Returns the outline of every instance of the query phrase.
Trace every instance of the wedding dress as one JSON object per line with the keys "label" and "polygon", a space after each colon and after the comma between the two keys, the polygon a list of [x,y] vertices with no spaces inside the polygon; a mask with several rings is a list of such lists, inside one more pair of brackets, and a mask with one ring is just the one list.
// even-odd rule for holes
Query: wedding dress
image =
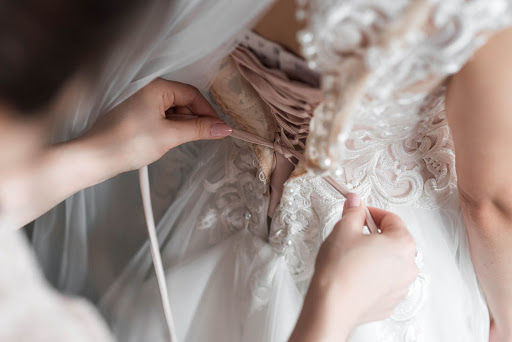
{"label": "wedding dress", "polygon": [[[503,0],[391,1],[308,1],[309,28],[300,35],[310,67],[318,67],[319,73],[309,70],[304,62],[250,32],[238,35],[238,48],[222,63],[211,91],[222,115],[234,125],[272,142],[272,148],[229,139],[188,144],[174,150],[150,168],[158,234],[179,341],[285,341],[293,328],[312,274],[317,249],[340,217],[344,199],[336,189],[318,174],[331,176],[338,183],[359,194],[367,204],[391,210],[402,217],[418,245],[419,276],[391,318],[357,327],[350,341],[488,341],[489,316],[474,273],[457,196],[454,151],[444,112],[444,90],[447,77],[458,71],[491,33],[510,24],[511,2]],[[49,278],[60,288],[96,299],[119,341],[168,340],[148,244],[144,243],[142,214],[134,175],[126,175],[79,193],[36,222],[34,244]],[[170,71],[165,64],[173,60],[164,53],[157,58],[142,58],[138,72],[117,75],[125,79],[99,108],[109,108],[157,75],[175,79],[192,75],[199,63],[183,72],[180,64]],[[231,46],[217,44],[202,56],[219,56]],[[154,54],[174,46],[164,39],[155,43]],[[282,188],[271,182],[276,174],[290,176]],[[254,15],[265,7],[247,3],[239,6],[253,9]],[[187,32],[182,26],[176,31],[168,30],[164,38]],[[307,163],[299,161],[295,152],[306,153]],[[214,7],[227,9],[234,4],[218,2]],[[180,24],[193,28],[195,22],[189,20]],[[324,97],[317,88],[321,77]],[[271,195],[282,192],[277,201]]]}

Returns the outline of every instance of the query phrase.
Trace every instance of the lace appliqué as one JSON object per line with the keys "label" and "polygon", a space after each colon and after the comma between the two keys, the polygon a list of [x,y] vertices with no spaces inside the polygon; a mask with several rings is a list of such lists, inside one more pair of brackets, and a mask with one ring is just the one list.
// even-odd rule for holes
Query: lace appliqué
{"label": "lace appliqu\u00e9", "polygon": [[380,341],[385,342],[394,342],[398,341],[409,342],[422,342],[422,326],[419,324],[417,315],[422,308],[427,298],[428,293],[427,288],[430,281],[430,276],[424,273],[423,256],[421,248],[418,248],[418,253],[415,260],[418,267],[419,273],[417,279],[411,284],[406,298],[398,305],[389,319],[385,321],[378,328]]}
{"label": "lace appliqu\u00e9", "polygon": [[[287,181],[281,203],[277,210],[271,227],[270,242],[275,251],[283,255],[299,289],[306,293],[308,282],[313,273],[315,259],[321,244],[331,231],[335,224],[340,218],[344,200],[341,195],[320,177],[308,175],[298,178]],[[407,296],[395,310],[391,318],[381,323],[378,328],[380,340],[393,342],[397,341],[412,342],[421,341],[421,328],[417,315],[423,307],[427,296],[430,277],[424,270],[422,250],[419,246],[416,261],[419,272],[417,279],[411,285]]]}
{"label": "lace appliqu\u00e9", "polygon": [[[362,196],[367,204],[383,208],[406,206],[434,209],[453,199],[457,192],[453,144],[444,111],[444,86],[440,87],[419,104],[413,103],[422,114],[421,118],[413,117],[407,121],[396,111],[397,105],[390,106],[380,101],[380,106],[372,107],[373,114],[378,113],[389,119],[376,128],[361,125],[354,128],[345,144],[346,156],[341,175],[334,178]],[[288,265],[299,287],[305,288],[314,270],[314,261],[321,243],[328,235],[340,217],[344,200],[341,195],[320,177],[307,174],[290,180],[285,185],[283,197],[272,222],[270,242],[276,251],[284,255]],[[419,248],[417,261],[419,268],[419,276],[411,286],[408,296],[396,310],[392,318],[382,323],[380,333],[384,341],[421,341],[421,327],[417,320],[417,314],[421,309],[428,293],[429,276],[423,271],[422,252]],[[402,104],[402,110],[406,110],[410,103]]]}
{"label": "lace appliqu\u00e9", "polygon": [[451,199],[456,193],[455,157],[452,140],[444,109],[444,93],[445,89],[442,85],[436,92],[426,98],[419,110],[422,114],[421,119],[414,117],[409,120],[400,119],[400,114],[408,110],[409,105],[389,106],[385,103],[367,110],[376,112],[389,119],[374,126],[361,125],[355,126],[344,145],[345,160],[342,165],[341,181],[346,183],[347,187],[365,199],[367,204],[382,208],[405,205],[429,209],[438,208]]}
{"label": "lace appliqu\u00e9", "polygon": [[[392,112],[387,112],[386,106],[379,111],[390,119],[376,128],[363,126],[355,127],[345,145],[346,156],[341,175],[334,178],[362,197],[367,204],[382,208],[401,206],[409,206],[428,209],[436,209],[452,199],[457,193],[454,150],[453,143],[447,123],[444,108],[444,87],[439,87],[438,91],[429,96],[422,106],[421,111],[424,116],[418,123],[416,118],[407,122],[402,119],[394,121]],[[310,273],[312,266],[307,266],[322,240],[331,231],[327,228],[319,231],[318,227],[332,227],[339,218],[344,200],[341,195],[319,176],[304,175],[287,181],[282,200],[272,223],[270,242],[277,251],[286,255],[295,274]]]}
{"label": "lace appliqu\u00e9", "polygon": [[222,153],[229,152],[224,155],[226,170],[224,176],[217,180],[204,180],[204,191],[215,194],[209,202],[204,214],[198,220],[197,229],[210,231],[209,243],[214,244],[234,233],[246,229],[259,236],[266,236],[266,210],[268,198],[264,196],[266,185],[259,179],[260,171],[255,165],[253,152],[246,142],[230,141],[227,149],[222,149]]}
{"label": "lace appliqu\u00e9", "polygon": [[303,281],[309,279],[313,272],[314,261],[316,256],[314,246],[320,246],[322,239],[321,231],[322,223],[314,209],[311,197],[314,190],[314,185],[308,177],[286,181],[285,188],[280,204],[277,209],[272,222],[269,242],[276,252],[284,256],[292,274],[298,281]]}
{"label": "lace appliqu\u00e9", "polygon": [[[367,107],[369,101],[392,100],[396,103],[414,98],[419,102],[441,83],[447,76],[457,72],[492,33],[511,24],[511,3],[507,0],[488,1],[484,0],[401,0],[390,2],[367,0],[356,1],[342,0],[334,1],[308,0],[309,8],[308,27],[297,36],[302,43],[304,56],[309,60],[309,65],[321,71],[324,103],[316,109],[312,124],[306,154],[310,170],[316,173],[324,173],[328,170],[338,169],[344,157],[342,146],[352,126],[360,122],[360,110]],[[374,116],[374,125],[383,122],[387,117]],[[401,112],[402,116],[413,116],[417,111]]]}

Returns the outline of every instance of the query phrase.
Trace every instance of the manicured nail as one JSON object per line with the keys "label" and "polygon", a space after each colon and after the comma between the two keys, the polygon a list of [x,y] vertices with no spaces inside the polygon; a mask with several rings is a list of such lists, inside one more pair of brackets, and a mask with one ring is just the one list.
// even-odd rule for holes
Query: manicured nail
{"label": "manicured nail", "polygon": [[224,123],[216,123],[211,127],[211,131],[210,133],[212,137],[224,137],[230,135],[232,132],[232,127]]}
{"label": "manicured nail", "polygon": [[347,197],[346,200],[346,204],[347,208],[359,207],[361,203],[361,200],[358,195],[354,193],[350,193]]}

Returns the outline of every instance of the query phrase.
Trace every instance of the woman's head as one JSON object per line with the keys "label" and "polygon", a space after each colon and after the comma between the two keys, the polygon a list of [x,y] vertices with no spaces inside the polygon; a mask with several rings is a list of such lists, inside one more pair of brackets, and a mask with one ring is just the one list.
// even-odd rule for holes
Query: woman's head
{"label": "woman's head", "polygon": [[55,96],[62,85],[80,66],[99,58],[106,45],[114,39],[137,6],[143,1],[137,0],[0,0],[0,100],[24,113],[32,112],[46,105]]}

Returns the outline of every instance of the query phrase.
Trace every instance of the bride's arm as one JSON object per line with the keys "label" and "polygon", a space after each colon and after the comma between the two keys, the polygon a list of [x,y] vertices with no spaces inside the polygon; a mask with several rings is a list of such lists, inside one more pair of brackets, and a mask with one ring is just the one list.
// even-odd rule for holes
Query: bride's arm
{"label": "bride's arm", "polygon": [[512,96],[512,29],[496,34],[450,82],[446,101],[448,120],[454,137],[459,191],[468,233],[472,259],[482,288],[485,294],[493,320],[491,331],[491,341],[509,341],[512,336]]}
{"label": "bride's arm", "polygon": [[[41,215],[69,196],[82,189],[101,182],[122,172],[138,169],[155,161],[170,149],[185,142],[203,139],[216,139],[230,135],[231,128],[223,123],[217,116],[215,111],[195,88],[182,84],[159,79],[150,84],[105,115],[88,133],[77,139],[45,148],[35,156],[19,161],[0,170],[0,230],[19,228]],[[173,106],[177,112],[197,114],[199,118],[188,120],[172,120],[172,114],[166,118],[166,111]],[[20,141],[11,141],[14,145]]]}

